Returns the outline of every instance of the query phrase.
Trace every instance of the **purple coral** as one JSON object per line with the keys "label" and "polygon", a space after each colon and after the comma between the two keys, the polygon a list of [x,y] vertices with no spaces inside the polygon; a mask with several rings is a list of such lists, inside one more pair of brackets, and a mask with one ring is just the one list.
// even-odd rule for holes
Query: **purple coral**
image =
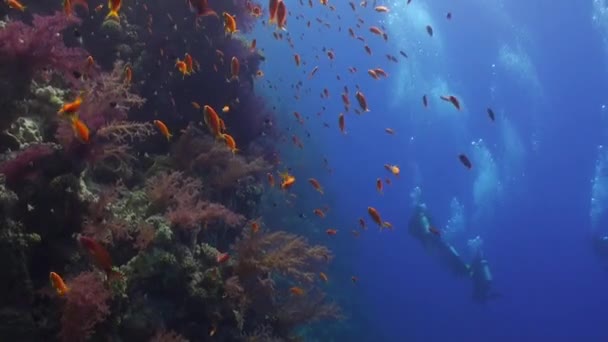
{"label": "purple coral", "polygon": [[0,163],[0,174],[3,174],[8,185],[15,184],[27,179],[32,179],[39,175],[41,169],[39,166],[40,161],[54,153],[54,149],[52,145],[44,144],[35,144],[37,145],[32,145],[17,153],[14,158]]}
{"label": "purple coral", "polygon": [[95,326],[97,324],[104,321],[111,311],[108,302],[112,296],[109,291],[104,285],[102,281],[95,272],[83,272],[66,284],[70,288],[65,297],[66,302],[63,308],[61,320],[61,330],[59,336],[62,341],[84,341],[89,339],[93,335]]}
{"label": "purple coral", "polygon": [[13,21],[7,24],[4,29],[0,30],[0,64],[13,65],[17,63],[31,73],[46,68],[52,69],[63,75],[66,80],[75,81],[72,71],[81,69],[87,55],[86,49],[78,48],[70,48],[65,46],[61,32],[70,26],[82,22],[76,16],[66,16],[59,11],[53,15],[47,16],[33,15],[32,27],[21,21]]}

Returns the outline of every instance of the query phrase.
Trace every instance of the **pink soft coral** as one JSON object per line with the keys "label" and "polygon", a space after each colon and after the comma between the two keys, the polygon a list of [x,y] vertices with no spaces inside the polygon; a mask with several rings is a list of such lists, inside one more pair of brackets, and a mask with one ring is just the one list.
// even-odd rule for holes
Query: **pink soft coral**
{"label": "pink soft coral", "polygon": [[63,75],[66,80],[75,82],[73,72],[81,69],[88,54],[83,48],[69,48],[65,46],[61,32],[71,25],[79,24],[81,20],[74,16],[67,16],[57,11],[54,15],[46,16],[34,15],[32,26],[20,21],[12,21],[0,30],[0,64],[19,65],[27,73],[33,73],[44,68],[49,68]]}
{"label": "pink soft coral", "polygon": [[109,290],[107,290],[99,276],[94,272],[83,272],[67,283],[70,289],[65,296],[66,301],[62,311],[60,337],[62,341],[86,341],[93,335],[95,326],[97,324],[104,321],[110,312],[109,301],[111,297]]}

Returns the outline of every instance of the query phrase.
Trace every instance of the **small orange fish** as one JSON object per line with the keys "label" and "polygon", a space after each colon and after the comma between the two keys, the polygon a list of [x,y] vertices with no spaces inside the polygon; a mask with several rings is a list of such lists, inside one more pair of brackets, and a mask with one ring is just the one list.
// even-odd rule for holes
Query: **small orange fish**
{"label": "small orange fish", "polygon": [[185,61],[183,61],[178,59],[177,58],[175,66],[182,75],[184,79],[186,75],[190,75],[189,71],[188,70],[188,66]]}
{"label": "small orange fish", "polygon": [[385,6],[377,6],[374,8],[376,12],[385,13],[389,12],[389,8]]}
{"label": "small orange fish", "polygon": [[256,221],[252,221],[250,227],[251,225],[251,230],[254,234],[258,232],[260,230],[260,226],[258,222]]}
{"label": "small orange fish", "polygon": [[335,229],[331,229],[331,228],[326,230],[326,234],[330,236],[334,236],[337,235],[337,230]]}
{"label": "small orange fish", "polygon": [[369,112],[370,110],[367,104],[367,103],[366,99],[364,95],[361,91],[357,91],[355,94],[355,96],[360,106],[361,110],[362,110],[365,112]]}
{"label": "small orange fish", "polygon": [[366,229],[367,229],[365,220],[363,218],[359,218],[359,224],[361,228],[365,230]]}
{"label": "small orange fish", "polygon": [[132,80],[132,70],[130,66],[128,65],[126,65],[124,71],[124,83],[128,85],[131,84]]}
{"label": "small orange fish", "polygon": [[324,272],[320,272],[319,275],[320,279],[325,282],[328,282],[328,278],[326,274]]}
{"label": "small orange fish", "polygon": [[379,28],[375,26],[373,26],[369,28],[369,31],[374,34],[379,35],[383,35],[384,32]]}
{"label": "small orange fish", "polygon": [[429,226],[429,232],[430,232],[435,235],[438,236],[442,235],[441,234],[441,231],[436,228],[432,226]]}
{"label": "small orange fish", "polygon": [[22,12],[26,11],[26,7],[17,0],[5,0],[6,3],[10,8],[18,10]]}
{"label": "small orange fish", "polygon": [[395,132],[394,131],[392,128],[385,128],[385,132],[391,135],[394,135]]}
{"label": "small orange fish", "polygon": [[315,190],[322,194],[324,194],[323,189],[319,182],[314,178],[309,178],[308,181],[313,187]]}
{"label": "small orange fish", "polygon": [[458,99],[455,96],[451,95],[446,95],[444,96],[440,96],[441,99],[447,102],[449,102],[458,110],[460,110],[460,103]]}
{"label": "small orange fish", "polygon": [[219,140],[223,140],[222,133],[222,122],[217,113],[211,106],[205,105],[203,110],[204,114],[204,121],[210,132],[215,138]]}
{"label": "small orange fish", "polygon": [[226,12],[223,12],[222,15],[224,19],[224,24],[225,32],[229,34],[233,34],[238,31],[237,28],[237,23],[235,17]]}
{"label": "small orange fish", "polygon": [[282,188],[281,189],[285,190],[290,188],[295,184],[296,178],[288,173],[286,173],[281,176],[282,177],[282,181],[280,187]]}
{"label": "small orange fish", "polygon": [[375,70],[371,69],[370,70],[369,68],[368,73],[372,78],[377,80],[378,78],[379,80],[379,77]]}
{"label": "small orange fish", "polygon": [[199,103],[193,101],[192,103],[191,101],[191,105],[196,109],[201,109],[201,107]]}
{"label": "small orange fish", "polygon": [[388,228],[390,224],[391,223],[386,222],[382,222],[382,219],[379,212],[373,207],[368,207],[368,213],[374,222],[381,228]]}
{"label": "small orange fish", "polygon": [[82,96],[78,96],[73,102],[68,103],[64,103],[60,109],[59,108],[58,114],[66,114],[64,115],[70,116],[74,115],[78,111],[82,104],[83,100]]}
{"label": "small orange fish", "polygon": [[274,177],[271,173],[267,173],[267,178],[268,182],[271,187],[274,187],[275,183]]}
{"label": "small orange fish", "polygon": [[119,272],[112,270],[112,261],[109,253],[100,243],[93,239],[85,236],[80,236],[79,241],[87,250],[97,267],[104,271],[108,277],[108,278],[112,278],[112,276],[122,276]]}
{"label": "small orange fish", "polygon": [[58,274],[54,272],[50,272],[49,278],[51,283],[53,287],[57,292],[59,296],[62,296],[66,294],[69,290],[68,286],[66,285],[64,281],[59,274]]}
{"label": "small orange fish", "polygon": [[185,53],[184,60],[185,65],[186,63],[186,67],[188,74],[190,74],[194,72],[193,65],[193,58],[187,53]]}
{"label": "small orange fish", "polygon": [[383,183],[381,178],[377,178],[376,183],[376,187],[377,191],[381,194],[383,193]]}
{"label": "small orange fish", "polygon": [[289,290],[291,294],[298,296],[301,296],[305,294],[305,292],[302,288],[298,287],[291,287]]}
{"label": "small orange fish", "polygon": [[398,176],[399,176],[400,172],[400,168],[397,166],[396,165],[384,164],[385,169],[392,173],[393,175]]}
{"label": "small orange fish", "polygon": [[318,208],[316,209],[314,209],[313,212],[315,215],[321,218],[325,218],[325,214],[324,211]]}
{"label": "small orange fish", "polygon": [[460,154],[458,157],[461,162],[466,168],[470,170],[472,168],[472,164],[468,157],[464,154]]}
{"label": "small orange fish", "polygon": [[294,54],[294,59],[297,67],[299,67],[301,62],[301,60],[299,54]]}
{"label": "small orange fish", "polygon": [[233,56],[231,60],[230,68],[231,76],[230,81],[234,80],[238,81],[239,80],[240,64],[238,58]]}
{"label": "small orange fish", "polygon": [[63,6],[64,14],[69,17],[69,16],[73,15],[71,14],[73,13],[71,0],[63,0]]}
{"label": "small orange fish", "polygon": [[230,259],[230,255],[227,253],[218,253],[216,257],[216,258],[217,263],[223,263],[229,260]]}
{"label": "small orange fish", "polygon": [[277,26],[278,28],[286,31],[287,11],[284,1],[280,0],[279,1],[276,13],[277,22]]}
{"label": "small orange fish", "polygon": [[105,20],[110,20],[108,19],[114,20],[118,23],[120,21],[119,12],[121,8],[122,4],[122,0],[109,0],[108,3],[109,12],[106,17]]}
{"label": "small orange fish", "polygon": [[163,136],[168,140],[166,141],[170,141],[172,135],[169,131],[168,127],[160,120],[154,120],[153,122],[157,127],[160,131]]}
{"label": "small orange fish", "polygon": [[228,113],[230,111],[230,107],[227,105],[223,107],[222,110],[223,113]]}
{"label": "small orange fish", "polygon": [[268,6],[269,12],[269,24],[273,24],[275,23],[277,19],[276,19],[278,7],[279,0],[269,0],[269,8]]}
{"label": "small orange fish", "polygon": [[75,135],[81,142],[88,143],[90,139],[90,133],[89,129],[86,125],[86,124],[76,117],[76,118],[73,119],[72,123],[72,127],[74,131]]}
{"label": "small orange fish", "polygon": [[339,116],[339,128],[342,134],[346,134],[345,127],[345,118],[343,113],[340,113]]}
{"label": "small orange fish", "polygon": [[104,5],[102,4],[98,5],[97,8],[96,6],[94,10],[97,14],[98,13],[103,9]]}
{"label": "small orange fish", "polygon": [[237,149],[236,143],[234,139],[231,135],[227,134],[223,134],[223,137],[227,147],[228,147],[233,154],[237,154],[235,153],[238,152],[238,147]]}

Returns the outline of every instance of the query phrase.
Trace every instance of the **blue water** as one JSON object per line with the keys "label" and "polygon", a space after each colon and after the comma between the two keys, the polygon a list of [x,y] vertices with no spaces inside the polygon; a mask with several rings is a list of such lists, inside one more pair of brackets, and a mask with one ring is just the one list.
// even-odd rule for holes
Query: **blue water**
{"label": "blue water", "polygon": [[[330,244],[337,257],[330,274],[330,293],[345,305],[350,319],[340,334],[356,340],[413,341],[507,341],[570,340],[605,341],[608,337],[605,322],[607,277],[591,247],[590,200],[598,145],[608,142],[601,108],[606,102],[608,21],[604,27],[591,19],[602,6],[592,1],[413,1],[407,8],[404,1],[388,1],[389,14],[374,13],[372,3],[354,13],[346,2],[333,2],[335,13],[315,2],[314,9],[293,2],[287,28],[296,48],[273,39],[268,27],[258,27],[253,34],[266,55],[265,74],[279,90],[259,89],[271,96],[282,114],[281,125],[287,128],[284,167],[292,166],[299,180],[294,192],[305,193],[301,211],[330,204],[331,210],[319,229],[308,234],[313,241]],[[412,208],[410,193],[415,186],[422,188],[422,197],[438,227],[443,229],[450,217],[450,202],[455,197],[463,205],[464,227],[450,240],[470,262],[465,241],[480,235],[494,278],[494,287],[503,297],[481,304],[471,300],[471,280],[450,275],[406,230]],[[339,96],[344,85],[349,87],[351,110],[346,115],[346,135],[339,134],[337,114],[344,111]],[[369,222],[366,207],[376,207],[395,229],[381,232]],[[353,114],[355,85],[359,85],[367,98],[371,112],[361,115]],[[315,177],[325,186],[325,197],[314,196],[305,179]],[[369,229],[356,238],[350,234],[359,217],[367,218]],[[389,73],[388,79],[372,80],[365,70],[380,66]],[[464,108],[458,112],[438,95],[456,94]],[[348,26],[366,39],[374,56],[365,54],[362,42],[348,36]],[[376,192],[375,181],[379,177],[393,179],[381,196]],[[473,160],[473,170],[465,170],[456,157],[464,152]],[[372,25],[386,28],[388,43],[367,30]],[[402,175],[393,178],[383,167],[385,163],[400,165]],[[301,100],[294,101],[292,83],[302,80]],[[305,149],[299,150],[290,143],[294,133],[303,141]],[[302,113],[307,123],[301,127],[292,116],[293,110]],[[323,231],[331,226],[340,230],[337,237],[326,237]],[[305,64],[296,69],[292,54],[300,53]],[[487,118],[486,107],[491,107],[497,116],[494,124]],[[323,46],[336,52],[332,63],[322,51]],[[421,99],[424,93],[431,99],[428,110],[423,108]],[[316,64],[320,70],[311,81],[306,77]],[[385,57],[386,52],[396,56],[400,63],[390,63]],[[323,157],[327,157],[333,173],[323,170]],[[316,17],[332,24],[331,30],[316,23]],[[329,89],[331,99],[319,99],[323,88]],[[431,39],[424,30],[429,23],[436,32]],[[394,137],[383,132],[386,127],[396,130]],[[399,50],[407,51],[409,60],[399,55]],[[358,73],[350,74],[347,68],[356,66]],[[313,20],[312,29],[306,29],[306,20]],[[360,278],[356,285],[350,281],[351,275]],[[365,20],[357,29],[357,15]],[[447,10],[453,13],[450,22],[445,17]]]}

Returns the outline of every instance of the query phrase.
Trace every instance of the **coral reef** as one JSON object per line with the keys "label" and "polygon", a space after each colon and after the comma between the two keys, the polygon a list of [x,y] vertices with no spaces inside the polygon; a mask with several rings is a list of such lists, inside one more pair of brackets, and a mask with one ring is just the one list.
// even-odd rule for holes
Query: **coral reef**
{"label": "coral reef", "polygon": [[[326,269],[333,256],[329,249],[292,233],[267,229],[254,233],[246,223],[258,217],[263,199],[265,173],[276,171],[270,161],[276,159],[276,133],[269,123],[274,115],[252,90],[263,56],[244,39],[226,35],[219,16],[192,14],[187,7],[164,3],[147,4],[151,10],[168,13],[154,17],[142,9],[121,11],[118,22],[100,17],[77,6],[72,13],[34,14],[31,24],[13,19],[0,28],[0,105],[6,113],[0,121],[0,262],[8,279],[1,284],[0,337],[26,341],[43,340],[80,341],[115,340],[138,341],[203,341],[212,338],[228,341],[282,341],[296,339],[296,329],[315,321],[341,318],[340,310],[316,284],[319,270]],[[239,17],[239,29],[246,32],[256,26],[260,5],[249,1],[187,1],[194,10],[203,6],[217,13],[227,12]],[[191,108],[193,101],[218,108],[230,106],[230,115],[220,114],[225,125],[222,134],[231,134],[239,146],[236,154],[207,131],[196,127],[202,120],[201,110]],[[177,75],[175,60],[187,53],[193,57],[195,68],[188,76]],[[241,61],[240,82],[226,82],[232,56]],[[291,287],[302,287],[306,295],[299,296],[289,292]],[[49,12],[58,10],[57,4],[39,4]],[[76,101],[76,109],[59,110]],[[187,25],[173,18],[186,18]]]}

